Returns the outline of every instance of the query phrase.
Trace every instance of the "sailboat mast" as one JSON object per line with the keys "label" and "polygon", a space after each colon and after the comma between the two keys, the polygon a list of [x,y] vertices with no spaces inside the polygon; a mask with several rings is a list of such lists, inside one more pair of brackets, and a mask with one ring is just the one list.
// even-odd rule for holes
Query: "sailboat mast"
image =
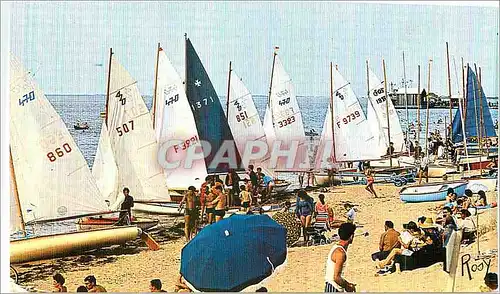
{"label": "sailboat mast", "polygon": [[17,186],[17,180],[16,182],[15,172],[14,168],[13,163],[11,148],[9,146],[10,164],[10,175],[11,175],[14,193],[14,196],[16,204],[16,211],[21,221],[20,223],[21,227],[22,235],[23,237],[26,236],[25,224],[22,213],[21,208]]}
{"label": "sailboat mast", "polygon": [[[480,168],[480,174],[482,174],[482,169],[481,158],[483,149],[482,147],[483,133],[482,135],[483,127],[482,129],[483,120],[482,101],[481,96],[482,98],[481,90],[479,82],[477,67],[475,63],[474,62],[474,66],[477,80],[477,91],[479,102],[480,113],[479,114],[479,124],[478,126],[479,130],[478,134],[479,152],[480,160],[479,158],[480,164],[479,162]],[[477,116],[477,112],[476,110],[476,114]],[[475,107],[476,109],[476,104]]]}
{"label": "sailboat mast", "polygon": [[461,112],[462,124],[462,128],[463,142],[466,156],[468,164],[468,170],[471,170],[471,167],[468,158],[467,141],[465,128],[466,124],[465,120],[466,114],[466,90],[464,69],[464,65],[463,58],[461,58],[462,72],[462,80],[463,84],[462,85],[463,95]]}
{"label": "sailboat mast", "polygon": [[[274,49],[273,58],[273,62],[272,67],[270,84],[268,98],[268,103],[271,113],[271,120],[274,122],[273,116],[273,109],[271,104],[271,100],[272,84],[274,72],[275,62],[277,54],[277,50],[280,48],[276,46]],[[273,126],[274,124],[273,122]]]}
{"label": "sailboat mast", "polygon": [[161,49],[160,44],[161,43],[158,43],[156,61],[155,72],[155,76],[154,91],[153,96],[152,113],[152,117],[153,129],[155,129],[156,110],[157,98],[157,87],[158,73],[159,57],[159,53]]}
{"label": "sailboat mast", "polygon": [[334,128],[335,130],[334,123],[334,113],[333,88],[333,64],[334,63],[330,62],[330,82],[331,80],[330,87],[330,99],[331,115],[330,120],[331,118],[332,136],[333,154],[333,158],[332,162],[333,164],[336,160],[335,145],[335,135]]}
{"label": "sailboat mast", "polygon": [[[387,126],[388,130],[387,130],[389,145],[391,141],[390,132],[390,128],[389,109],[389,100],[390,98],[387,91],[387,87],[386,70],[385,61],[383,58],[382,63],[383,63],[384,81],[384,90],[386,98],[386,110]],[[391,153],[389,157],[390,162],[390,166],[392,169],[392,155]]]}
{"label": "sailboat mast", "polygon": [[[482,128],[482,133],[487,140],[488,136],[488,135],[486,131],[486,127],[484,121],[484,114],[482,104],[482,92],[479,93],[481,93],[480,95],[481,101],[481,118],[482,124],[481,122]],[[479,67],[479,75],[478,79],[479,87],[480,91],[482,90],[481,75],[481,67]],[[488,158],[489,156],[489,144],[486,144],[487,154]]]}
{"label": "sailboat mast", "polygon": [[429,147],[428,143],[429,123],[429,117],[430,113],[429,106],[429,101],[431,77],[431,65],[432,59],[429,60],[428,80],[428,91],[426,94],[426,130],[425,139],[426,153],[426,157],[428,157]]}
{"label": "sailboat mast", "polygon": [[404,92],[405,101],[406,119],[407,124],[406,127],[406,144],[409,144],[406,146],[408,151],[408,156],[410,156],[409,141],[409,124],[410,126],[409,119],[408,101],[407,94],[407,83],[406,78],[405,61],[404,50],[403,53],[403,72]]}
{"label": "sailboat mast", "polygon": [[187,64],[187,33],[184,34],[185,40],[185,68],[184,85],[186,94],[187,96],[187,71],[188,73]]}
{"label": "sailboat mast", "polygon": [[109,105],[110,86],[110,80],[111,68],[112,58],[113,52],[111,47],[110,50],[109,63],[108,70],[107,89],[106,101],[105,108],[105,123],[107,127],[108,125],[108,116],[109,108],[108,103]]}
{"label": "sailboat mast", "polygon": [[420,130],[421,132],[420,123],[420,110],[421,102],[420,83],[420,65],[418,65],[418,73],[417,92],[417,141],[420,145]]}
{"label": "sailboat mast", "polygon": [[452,113],[452,96],[451,81],[450,64],[449,59],[449,55],[448,42],[446,42],[446,46],[447,64],[448,84],[449,102],[449,111],[450,127],[449,138],[451,139],[453,138],[452,121],[453,120]]}
{"label": "sailboat mast", "polygon": [[229,118],[229,107],[230,89],[231,75],[232,67],[232,63],[231,60],[229,64],[228,81],[227,97],[226,106],[226,113],[227,121]]}

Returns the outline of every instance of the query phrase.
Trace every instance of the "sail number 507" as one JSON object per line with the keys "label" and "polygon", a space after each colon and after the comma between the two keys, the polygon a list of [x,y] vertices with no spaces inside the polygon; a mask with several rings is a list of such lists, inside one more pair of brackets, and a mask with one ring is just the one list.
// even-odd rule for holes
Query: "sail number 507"
{"label": "sail number 507", "polygon": [[[121,136],[125,133],[128,133],[129,131],[134,129],[134,124],[133,120],[132,120],[127,123],[124,123],[123,125],[116,128],[117,131],[119,136]],[[128,125],[129,125],[130,123],[130,129]]]}
{"label": "sail number 507", "polygon": [[[57,148],[53,151],[55,152],[49,152],[48,151],[47,156],[50,162],[54,162],[59,156],[59,158],[64,156],[65,153],[69,153],[73,150],[72,149],[68,143],[66,143],[62,145],[62,148]],[[57,158],[56,156],[57,154]]]}

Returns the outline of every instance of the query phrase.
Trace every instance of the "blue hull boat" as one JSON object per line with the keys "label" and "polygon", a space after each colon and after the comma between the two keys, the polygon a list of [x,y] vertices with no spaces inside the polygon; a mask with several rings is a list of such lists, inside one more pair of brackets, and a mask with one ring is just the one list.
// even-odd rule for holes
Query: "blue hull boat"
{"label": "blue hull boat", "polygon": [[467,181],[456,181],[458,182],[438,183],[428,183],[430,184],[412,186],[403,188],[400,192],[400,199],[405,202],[422,202],[441,201],[446,199],[447,192],[448,188],[453,188],[455,192],[458,196],[464,195],[465,190],[467,185]]}

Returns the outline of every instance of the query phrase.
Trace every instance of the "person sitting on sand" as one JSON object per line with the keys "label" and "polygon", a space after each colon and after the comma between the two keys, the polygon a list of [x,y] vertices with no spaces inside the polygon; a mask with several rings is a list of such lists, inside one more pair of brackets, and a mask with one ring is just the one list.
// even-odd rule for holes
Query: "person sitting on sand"
{"label": "person sitting on sand", "polygon": [[53,285],[55,289],[53,292],[68,292],[66,286],[64,286],[65,280],[63,276],[59,273],[55,273],[57,274],[53,275]]}
{"label": "person sitting on sand", "polygon": [[185,228],[184,230],[185,232],[186,243],[191,239],[194,233],[197,221],[198,221],[199,213],[198,207],[195,206],[196,188],[193,186],[189,186],[188,189],[180,203],[180,205],[186,202],[186,207],[184,208]]}
{"label": "person sitting on sand", "polygon": [[355,221],[356,215],[356,211],[354,207],[355,206],[350,203],[345,203],[344,206],[347,212],[346,214],[347,222],[352,223],[356,222]]}
{"label": "person sitting on sand", "polygon": [[462,209],[460,213],[460,217],[461,216],[458,220],[457,225],[457,229],[463,229],[462,241],[465,242],[470,243],[474,241],[476,236],[477,228],[475,223],[471,215],[470,211],[466,209]]}
{"label": "person sitting on sand", "polygon": [[442,243],[444,248],[447,244],[449,239],[453,232],[453,231],[457,230],[457,221],[452,213],[452,212],[451,208],[447,207],[445,207],[442,212],[443,231],[442,236]]}
{"label": "person sitting on sand", "polygon": [[481,190],[478,192],[479,198],[476,202],[475,205],[477,207],[487,206],[488,205],[485,192]]}
{"label": "person sitting on sand", "polygon": [[403,248],[394,248],[387,257],[387,258],[381,261],[377,264],[377,268],[381,269],[388,265],[392,263],[396,255],[402,255],[411,256],[415,252],[421,249],[425,244],[425,236],[423,232],[418,227],[415,222],[411,221],[406,225],[406,229],[398,238],[398,239]]}
{"label": "person sitting on sand", "polygon": [[217,222],[223,219],[225,215],[226,203],[226,198],[227,200],[225,193],[223,193],[223,189],[222,186],[217,186],[215,187],[216,197],[212,202],[213,205],[216,205],[214,212],[215,217],[215,221]]}
{"label": "person sitting on sand", "polygon": [[185,282],[185,280],[181,274],[178,277],[177,283],[175,285],[175,292],[192,292],[192,291],[187,285]]}
{"label": "person sitting on sand", "polygon": [[88,292],[88,289],[84,286],[79,286],[76,290],[76,292]]}
{"label": "person sitting on sand", "polygon": [[394,225],[392,221],[386,220],[384,226],[385,232],[381,235],[379,243],[379,252],[373,253],[372,256],[372,260],[374,261],[378,260],[382,260],[386,258],[394,248],[400,248],[401,246],[399,239],[400,233],[394,229]]}
{"label": "person sitting on sand", "polygon": [[250,211],[252,203],[252,198],[245,185],[241,185],[240,188],[241,192],[240,192],[239,196],[241,203],[241,208],[242,206],[244,210],[247,214]]}
{"label": "person sitting on sand", "polygon": [[84,279],[84,283],[89,292],[107,292],[105,288],[103,286],[97,285],[96,280],[96,279],[93,275],[89,275]]}
{"label": "person sitting on sand", "polygon": [[484,285],[481,285],[480,287],[480,291],[483,292],[499,292],[497,291],[498,287],[498,277],[497,273],[490,272],[486,274],[484,278]]}
{"label": "person sitting on sand", "polygon": [[162,284],[160,279],[154,279],[150,281],[150,283],[149,288],[150,292],[167,292],[163,290],[162,289]]}

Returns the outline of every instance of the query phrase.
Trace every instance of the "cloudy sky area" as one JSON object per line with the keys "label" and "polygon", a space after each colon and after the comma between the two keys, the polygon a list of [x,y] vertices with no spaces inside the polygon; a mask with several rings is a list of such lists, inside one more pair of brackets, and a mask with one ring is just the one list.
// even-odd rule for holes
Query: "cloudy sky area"
{"label": "cloudy sky area", "polygon": [[294,83],[298,95],[329,96],[329,61],[337,63],[341,73],[350,81],[359,97],[366,94],[365,59],[382,80],[382,58],[386,60],[388,81],[400,83],[403,76],[402,52],[405,51],[407,79],[413,81],[412,86],[417,86],[417,64],[422,66],[421,78],[423,87],[427,87],[428,59],[433,58],[431,90],[447,95],[446,47],[444,42],[449,41],[453,93],[457,93],[457,81],[453,59],[460,80],[460,58],[481,66],[484,91],[489,96],[498,96],[499,14],[497,7],[440,6],[397,4],[318,2],[159,2],[120,3],[116,2],[36,2],[26,3],[18,2],[11,5],[11,49],[33,73],[45,92],[51,94],[85,94],[105,93],[109,48],[113,47],[116,56],[139,83],[139,88],[143,95],[152,94],[157,43],[159,41],[179,73],[184,74],[184,32],[190,37],[219,95],[226,95],[228,64],[233,60],[233,67],[253,94],[268,94],[273,49],[274,45],[280,46],[279,54]]}

